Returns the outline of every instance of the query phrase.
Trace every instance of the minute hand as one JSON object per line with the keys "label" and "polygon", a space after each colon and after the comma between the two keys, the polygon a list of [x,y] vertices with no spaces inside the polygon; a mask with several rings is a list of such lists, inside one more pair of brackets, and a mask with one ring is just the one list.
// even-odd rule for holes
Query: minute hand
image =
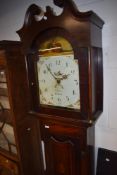
{"label": "minute hand", "polygon": [[64,87],[60,84],[61,80],[56,77],[52,72],[50,68],[49,69],[48,65],[46,65],[47,68],[50,73],[56,81],[57,85],[56,83],[56,86],[59,85],[63,88]]}
{"label": "minute hand", "polygon": [[48,66],[47,64],[46,66],[48,70],[55,80],[57,80],[57,79],[54,75],[51,70]]}

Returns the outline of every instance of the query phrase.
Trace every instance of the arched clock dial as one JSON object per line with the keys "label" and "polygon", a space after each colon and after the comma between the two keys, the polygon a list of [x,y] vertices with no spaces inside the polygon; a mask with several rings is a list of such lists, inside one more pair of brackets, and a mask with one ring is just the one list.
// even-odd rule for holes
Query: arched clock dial
{"label": "arched clock dial", "polygon": [[68,41],[61,37],[56,37],[42,44],[42,45],[39,51],[40,51],[39,60],[37,63],[38,76],[39,86],[39,92],[40,104],[61,107],[65,107],[69,108],[80,109],[80,104],[79,81],[79,77],[78,60],[74,59],[74,55],[73,50],[71,46]]}

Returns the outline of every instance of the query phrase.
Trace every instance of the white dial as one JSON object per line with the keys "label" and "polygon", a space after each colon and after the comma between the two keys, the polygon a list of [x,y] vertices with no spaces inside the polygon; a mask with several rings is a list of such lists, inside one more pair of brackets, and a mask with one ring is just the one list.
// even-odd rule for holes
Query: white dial
{"label": "white dial", "polygon": [[43,104],[54,106],[71,108],[78,109],[80,109],[79,80],[79,74],[78,65],[78,61],[73,58],[73,54],[68,54],[70,55],[51,56],[42,56],[37,63],[38,75],[39,85],[40,103]]}

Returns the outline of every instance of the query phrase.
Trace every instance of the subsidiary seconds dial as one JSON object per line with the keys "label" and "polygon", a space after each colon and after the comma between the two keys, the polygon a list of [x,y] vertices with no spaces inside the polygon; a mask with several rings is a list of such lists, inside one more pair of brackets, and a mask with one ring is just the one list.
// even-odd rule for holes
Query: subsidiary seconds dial
{"label": "subsidiary seconds dial", "polygon": [[73,54],[68,54],[70,55],[49,56],[48,57],[44,56],[40,57],[40,58],[37,64],[38,74],[39,86],[39,90],[40,104],[48,105],[52,106],[65,107],[69,108],[80,109],[80,104],[79,85],[79,78],[78,61],[73,58]]}

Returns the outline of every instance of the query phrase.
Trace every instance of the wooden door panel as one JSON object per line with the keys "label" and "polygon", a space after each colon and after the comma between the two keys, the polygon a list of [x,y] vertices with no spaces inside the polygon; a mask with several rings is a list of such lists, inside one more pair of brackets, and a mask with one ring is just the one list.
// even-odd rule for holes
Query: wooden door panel
{"label": "wooden door panel", "polygon": [[41,153],[40,149],[41,145],[40,143],[39,128],[39,122],[35,119],[30,118],[26,118],[23,122],[19,127],[19,136],[21,152],[22,160],[23,170],[24,174],[33,175],[39,175],[39,174],[43,175],[42,169],[41,164],[42,166],[41,159]]}
{"label": "wooden door panel", "polygon": [[78,148],[78,143],[77,141],[70,138],[58,139],[56,136],[56,138],[53,136],[49,136],[51,137],[47,139],[46,138],[44,142],[45,144],[45,152],[47,167],[47,175],[51,174],[52,175],[79,175],[80,170],[78,165],[79,165],[80,162],[79,161],[80,156]]}
{"label": "wooden door panel", "polygon": [[43,144],[44,150],[43,156],[45,173],[47,175],[81,175],[82,173],[81,166],[82,168],[82,151],[85,151],[86,147],[86,130],[83,128],[74,127],[69,125],[57,124],[53,122],[45,122],[47,123],[42,122],[41,125],[41,136]]}

